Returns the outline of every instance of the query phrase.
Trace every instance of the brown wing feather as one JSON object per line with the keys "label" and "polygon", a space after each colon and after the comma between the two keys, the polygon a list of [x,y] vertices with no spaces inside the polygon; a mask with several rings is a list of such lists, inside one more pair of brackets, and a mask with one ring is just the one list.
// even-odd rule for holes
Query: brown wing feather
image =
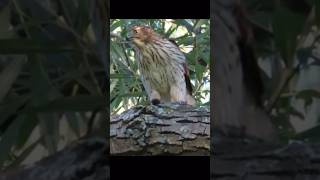
{"label": "brown wing feather", "polygon": [[189,76],[189,71],[186,63],[183,64],[184,70],[184,75],[186,83],[186,87],[189,94],[192,95],[192,91],[193,91],[191,82]]}
{"label": "brown wing feather", "polygon": [[[184,73],[184,75],[186,83],[186,87],[189,94],[192,95],[192,91],[193,91],[191,82],[189,76],[189,70],[186,63],[183,63]],[[168,40],[173,43],[177,48],[179,48],[178,44],[174,41],[176,40],[170,39]]]}

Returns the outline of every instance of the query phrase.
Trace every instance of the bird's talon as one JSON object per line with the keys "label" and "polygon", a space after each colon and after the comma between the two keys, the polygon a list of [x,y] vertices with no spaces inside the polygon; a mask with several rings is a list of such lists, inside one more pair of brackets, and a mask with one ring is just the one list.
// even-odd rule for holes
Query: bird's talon
{"label": "bird's talon", "polygon": [[151,102],[152,105],[159,105],[160,104],[160,100],[158,99],[152,99]]}

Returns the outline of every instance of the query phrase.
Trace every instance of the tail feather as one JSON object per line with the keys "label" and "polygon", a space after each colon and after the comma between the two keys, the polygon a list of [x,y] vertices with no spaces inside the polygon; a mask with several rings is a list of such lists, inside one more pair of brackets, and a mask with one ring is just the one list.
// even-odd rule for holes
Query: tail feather
{"label": "tail feather", "polygon": [[192,92],[193,90],[192,86],[188,73],[186,73],[184,74],[185,78],[186,86],[188,94],[187,95],[187,104],[191,105],[195,105],[195,100],[192,96]]}
{"label": "tail feather", "polygon": [[192,91],[193,91],[192,85],[188,74],[185,73],[184,75],[185,77],[186,86],[188,94],[191,95],[192,95]]}

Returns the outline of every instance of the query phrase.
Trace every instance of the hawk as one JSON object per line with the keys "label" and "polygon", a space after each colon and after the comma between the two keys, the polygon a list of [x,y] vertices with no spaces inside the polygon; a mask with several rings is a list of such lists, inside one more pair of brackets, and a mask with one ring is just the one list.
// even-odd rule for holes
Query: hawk
{"label": "hawk", "polygon": [[174,102],[184,104],[194,105],[195,101],[192,95],[192,86],[189,77],[189,72],[184,54],[181,51],[178,46],[168,39],[163,37],[148,26],[140,25],[136,25],[131,28],[128,38],[132,43],[134,48],[142,82],[151,103],[155,105],[161,103]]}

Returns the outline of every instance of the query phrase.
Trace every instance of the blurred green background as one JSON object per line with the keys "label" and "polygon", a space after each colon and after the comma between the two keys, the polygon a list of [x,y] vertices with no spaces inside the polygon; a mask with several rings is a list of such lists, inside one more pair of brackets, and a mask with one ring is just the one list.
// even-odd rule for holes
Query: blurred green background
{"label": "blurred green background", "polygon": [[75,140],[86,135],[91,135],[97,125],[102,131],[105,138],[107,126],[105,111],[107,106],[106,83],[108,76],[106,42],[106,24],[107,20],[106,9],[106,1],[94,0],[90,1],[84,0],[0,0],[0,7],[0,170],[8,167],[12,167],[22,164],[29,164],[56,152]]}
{"label": "blurred green background", "polygon": [[319,142],[320,138],[320,36],[320,0],[302,0],[298,1],[290,0],[275,0],[271,1],[249,0],[243,0],[242,2],[247,11],[249,23],[252,25],[255,36],[254,49],[258,59],[258,63],[261,69],[262,79],[265,89],[265,93],[263,97],[265,110],[270,114],[273,122],[277,128],[283,143],[286,143],[295,140],[302,140],[308,142]]}
{"label": "blurred green background", "polygon": [[128,32],[133,25],[146,25],[153,28],[153,29],[164,37],[175,41],[185,55],[187,60],[191,82],[193,86],[193,94],[196,100],[198,106],[209,106],[210,88],[210,20],[206,19],[110,19],[110,37],[111,35],[110,45],[110,107],[112,114],[120,113],[138,104],[149,104],[147,97],[142,85],[137,67],[137,62],[134,57],[134,52],[131,45],[125,41]]}

